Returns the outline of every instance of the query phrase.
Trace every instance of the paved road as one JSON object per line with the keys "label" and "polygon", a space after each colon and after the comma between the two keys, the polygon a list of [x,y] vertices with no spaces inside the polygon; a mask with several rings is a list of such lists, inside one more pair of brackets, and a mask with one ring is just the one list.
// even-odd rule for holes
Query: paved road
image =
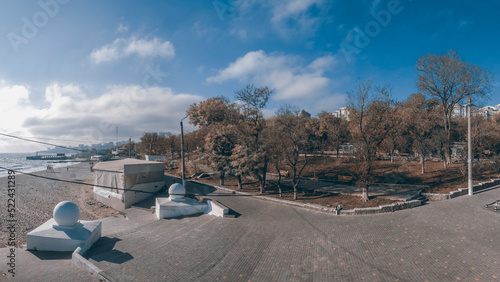
{"label": "paved road", "polygon": [[361,281],[436,281],[475,280],[488,281],[500,278],[500,246],[499,225],[500,215],[482,207],[486,204],[500,198],[500,189],[490,189],[471,197],[465,196],[442,202],[431,203],[414,209],[385,214],[358,216],[336,216],[231,194],[213,197],[242,215],[235,219],[219,218],[207,215],[157,221],[149,211],[134,208],[127,211],[127,215],[104,220],[104,237],[88,252],[89,259],[104,271],[106,276],[115,281],[212,281],[216,280],[239,281]]}

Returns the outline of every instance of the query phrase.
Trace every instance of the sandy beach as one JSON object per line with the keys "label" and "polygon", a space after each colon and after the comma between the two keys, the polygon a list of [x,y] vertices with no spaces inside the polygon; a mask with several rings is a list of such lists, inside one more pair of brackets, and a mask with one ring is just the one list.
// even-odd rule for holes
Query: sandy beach
{"label": "sandy beach", "polygon": [[[15,195],[17,228],[16,232],[18,244],[26,244],[26,234],[52,217],[54,207],[61,201],[72,201],[77,204],[80,209],[80,219],[85,220],[93,220],[109,216],[116,215],[118,212],[98,202],[93,199],[92,186],[50,180],[19,173],[15,174],[15,187],[16,191]],[[56,169],[53,172],[45,171],[36,172],[32,174],[48,177],[66,180],[89,183],[93,183],[93,173],[91,172],[89,163],[80,163],[78,164]],[[0,206],[0,248],[6,246],[7,242],[7,225],[5,221],[7,217],[7,190],[8,180],[6,176],[0,179],[0,197],[1,201]]]}

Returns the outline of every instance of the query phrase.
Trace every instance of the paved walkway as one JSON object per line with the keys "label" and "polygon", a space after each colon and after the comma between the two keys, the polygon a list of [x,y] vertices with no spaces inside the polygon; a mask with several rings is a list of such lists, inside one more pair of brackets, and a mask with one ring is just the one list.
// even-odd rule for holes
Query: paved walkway
{"label": "paved walkway", "polygon": [[500,198],[500,189],[490,189],[472,197],[464,196],[451,200],[429,204],[413,209],[393,213],[362,216],[338,216],[292,207],[232,194],[213,197],[242,215],[234,219],[220,218],[207,215],[177,219],[156,221],[149,211],[134,208],[127,211],[127,217],[117,218],[108,221],[114,223],[103,230],[104,236],[88,254],[89,259],[104,271],[106,276],[115,281],[198,281],[226,280],[231,281],[300,281],[304,280],[325,281],[339,280],[346,281],[417,281],[494,280],[500,278],[500,245],[499,226],[500,214],[484,209],[484,205]]}
{"label": "paved walkway", "polygon": [[[500,278],[500,243],[499,228],[500,214],[482,207],[500,198],[500,189],[496,188],[476,193],[473,197],[465,196],[446,201],[432,203],[413,209],[387,214],[356,216],[337,216],[260,200],[249,197],[214,191],[220,196],[211,196],[241,214],[236,218],[219,218],[207,215],[165,220],[157,220],[148,209],[137,207],[127,210],[125,214],[103,219],[103,236],[87,254],[88,259],[103,270],[106,277],[113,281],[215,281],[219,280],[236,281],[361,281],[457,281],[492,281]],[[92,281],[97,279],[63,258],[39,258],[24,250],[18,258],[19,281]],[[0,249],[0,257],[5,257],[6,249]],[[0,270],[6,269],[1,263]]]}
{"label": "paved walkway", "polygon": [[18,248],[15,253],[16,254],[15,277],[8,273],[9,266],[6,265],[9,253],[7,248],[0,248],[0,281],[73,281],[78,282],[99,281],[96,277],[87,271],[76,266],[71,260],[71,253],[45,252],[31,252]]}

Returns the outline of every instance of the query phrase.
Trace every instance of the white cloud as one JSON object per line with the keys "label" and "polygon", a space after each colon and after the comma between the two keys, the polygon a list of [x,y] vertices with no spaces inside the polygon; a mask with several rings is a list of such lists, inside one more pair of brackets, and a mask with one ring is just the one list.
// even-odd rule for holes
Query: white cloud
{"label": "white cloud", "polygon": [[234,62],[229,65],[226,69],[219,71],[218,75],[207,79],[208,82],[217,82],[219,83],[231,79],[248,79],[248,75],[256,75],[259,73],[271,71],[274,68],[280,68],[286,65],[288,58],[284,56],[268,56],[261,50],[258,51],[250,52],[243,56],[239,58]]}
{"label": "white cloud", "polygon": [[157,37],[152,40],[146,40],[142,39],[136,40],[135,39],[131,40],[124,50],[124,53],[127,55],[136,54],[143,57],[152,57],[156,56],[168,58],[172,58],[175,54],[175,50],[173,45],[169,41],[161,42]]}
{"label": "white cloud", "polygon": [[173,45],[170,41],[162,41],[158,38],[148,39],[138,39],[134,37],[131,37],[127,39],[123,38],[116,39],[112,43],[101,47],[92,51],[90,58],[93,63],[98,64],[105,62],[113,61],[133,55],[137,55],[141,57],[160,57],[170,59],[174,57],[175,53],[175,49]]}
{"label": "white cloud", "polygon": [[325,0],[288,0],[284,1],[280,1],[272,7],[272,16],[271,21],[280,34],[285,37],[296,36],[298,33],[309,36],[313,35],[319,26],[320,18],[312,16],[308,11],[314,6],[321,7],[324,1]]}
{"label": "white cloud", "polygon": [[322,4],[323,0],[288,0],[284,1],[280,1],[273,9],[273,13],[272,22],[278,22],[290,18],[297,17],[305,13],[310,7],[314,5],[318,5]]}
{"label": "white cloud", "polygon": [[324,70],[336,65],[338,65],[339,62],[337,60],[334,56],[325,56],[315,59],[308,67],[308,68],[316,72],[322,73]]}
{"label": "white cloud", "polygon": [[120,23],[117,29],[118,32],[124,32],[128,31],[128,27],[123,25],[124,24]]}
{"label": "white cloud", "polygon": [[0,104],[0,111],[2,114],[2,119],[0,119],[0,132],[6,133],[11,132],[18,130],[22,123],[23,117],[29,110],[29,102],[30,90],[27,86],[19,85],[7,85],[3,80],[0,84],[0,97],[2,98],[2,102]]}
{"label": "white cloud", "polygon": [[120,46],[122,43],[122,39],[117,39],[111,44],[109,44],[102,47],[98,49],[93,51],[90,55],[91,61],[96,64],[99,64],[104,62],[113,61],[119,59],[121,56]]}
{"label": "white cloud", "polygon": [[[25,137],[45,137],[68,140],[79,140],[73,144],[63,144],[75,146],[79,143],[91,144],[104,142],[115,141],[115,129],[117,125],[120,130],[120,138],[126,139],[130,136],[141,137],[144,132],[179,132],[179,122],[185,115],[187,109],[193,103],[203,101],[204,97],[190,94],[176,93],[171,88],[159,87],[144,88],[138,85],[119,85],[109,86],[101,93],[95,93],[92,98],[78,86],[73,84],[63,84],[53,83],[45,88],[44,96],[46,103],[43,107],[30,103],[30,92],[28,87],[16,85],[10,86],[4,85],[0,87],[0,96],[8,98],[0,105],[0,109],[8,119],[4,118],[0,124],[0,132]],[[44,149],[48,146],[19,142],[12,139],[0,138],[0,152],[9,152],[32,151]]]}
{"label": "white cloud", "polygon": [[248,83],[256,82],[256,83],[269,86],[278,90],[274,98],[278,100],[293,99],[308,99],[327,95],[330,93],[333,82],[330,78],[323,76],[324,71],[332,68],[338,65],[335,57],[331,56],[326,56],[318,58],[308,65],[304,66],[300,57],[280,55],[267,55],[261,50],[248,53],[234,62],[230,63],[228,67],[219,71],[217,75],[207,78],[207,82],[214,82],[221,83],[228,80],[237,80]]}

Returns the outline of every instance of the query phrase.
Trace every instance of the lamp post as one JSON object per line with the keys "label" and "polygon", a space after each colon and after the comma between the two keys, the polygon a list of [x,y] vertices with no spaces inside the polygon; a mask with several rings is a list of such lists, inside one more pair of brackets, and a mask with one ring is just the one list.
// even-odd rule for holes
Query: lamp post
{"label": "lamp post", "polygon": [[184,188],[186,188],[185,183],[185,168],[184,151],[184,143],[183,126],[183,122],[182,122],[187,116],[183,118],[182,118],[180,122],[181,132],[181,150],[182,168],[182,184]]}
{"label": "lamp post", "polygon": [[469,97],[468,100],[468,108],[467,112],[468,116],[468,163],[468,195],[473,195],[473,191],[472,172],[472,149],[471,122],[471,97]]}
{"label": "lamp post", "polygon": [[130,138],[129,136],[129,158],[131,158],[131,147],[132,143],[131,142],[131,138],[135,136],[131,136]]}

